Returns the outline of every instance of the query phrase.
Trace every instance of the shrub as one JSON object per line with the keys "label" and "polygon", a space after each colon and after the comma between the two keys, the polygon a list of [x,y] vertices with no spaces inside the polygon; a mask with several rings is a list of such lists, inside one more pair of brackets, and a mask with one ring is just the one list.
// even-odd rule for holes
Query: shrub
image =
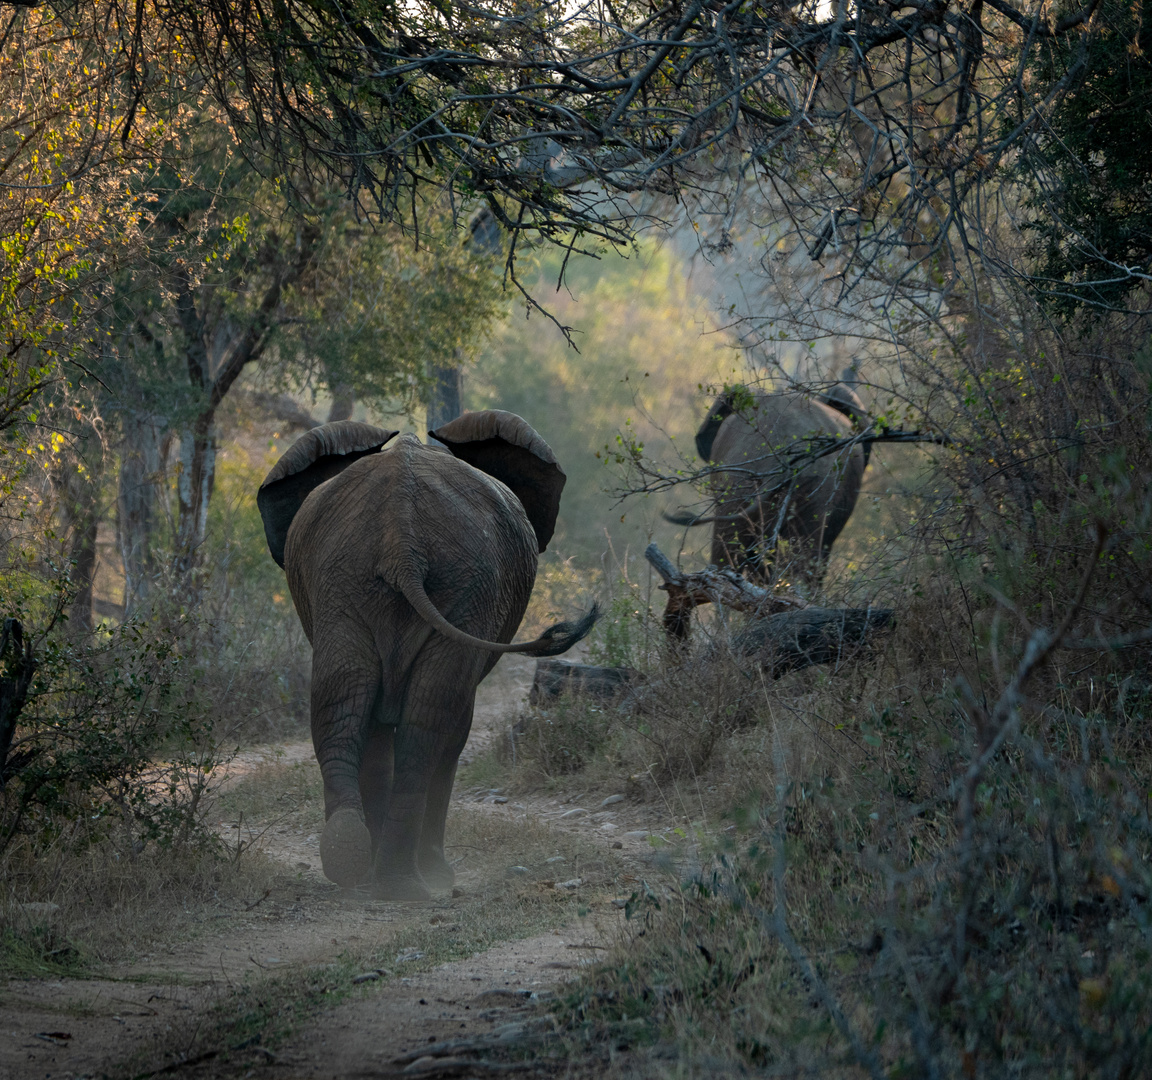
{"label": "shrub", "polygon": [[591,763],[607,746],[613,727],[613,711],[610,707],[579,697],[564,695],[547,707],[526,710],[509,732],[508,755],[513,765],[535,771],[547,778],[554,778],[579,772]]}
{"label": "shrub", "polygon": [[[78,642],[53,631],[43,636],[35,653],[36,670],[23,706],[15,720],[12,740],[0,774],[0,852],[21,832],[48,844],[66,837],[79,846],[109,839],[125,853],[136,854],[150,841],[163,847],[211,844],[210,834],[201,826],[199,812],[218,758],[210,724],[192,689],[182,643],[176,635],[130,622]],[[5,678],[14,677],[23,660],[11,648],[0,658]]]}
{"label": "shrub", "polygon": [[641,597],[639,588],[625,580],[617,582],[617,588],[600,620],[589,637],[588,655],[591,663],[605,666],[638,668],[647,665],[649,649],[653,641],[651,621],[647,605]]}
{"label": "shrub", "polygon": [[736,731],[757,722],[757,713],[764,697],[759,671],[722,652],[712,656],[702,656],[699,651],[689,656],[672,657],[650,682],[643,686],[629,702],[619,724],[630,736],[621,754],[636,773],[646,773],[658,782],[691,781],[705,772],[722,741]]}

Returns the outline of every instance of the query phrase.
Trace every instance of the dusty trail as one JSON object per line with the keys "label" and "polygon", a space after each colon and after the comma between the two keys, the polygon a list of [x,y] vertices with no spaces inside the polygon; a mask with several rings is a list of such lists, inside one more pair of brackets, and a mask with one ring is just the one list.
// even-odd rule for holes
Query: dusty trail
{"label": "dusty trail", "polygon": [[[15,1080],[143,1076],[259,1076],[446,1075],[454,1070],[452,1043],[507,1037],[548,997],[621,930],[623,898],[630,894],[652,855],[646,836],[659,824],[650,809],[618,799],[602,807],[603,795],[573,800],[562,794],[511,800],[491,791],[455,792],[448,836],[456,841],[458,886],[453,896],[413,905],[372,901],[342,892],[319,873],[318,832],[322,820],[289,814],[284,820],[217,822],[225,836],[262,850],[279,870],[267,892],[232,910],[189,919],[186,935],[108,970],[105,978],[78,980],[11,980],[5,985],[0,1006],[0,1077]],[[204,1035],[223,1022],[218,1003],[240,1001],[251,987],[315,983],[318,973],[342,988],[333,1007],[313,1002],[281,1027],[273,1050],[258,1031],[239,1047]],[[480,752],[524,698],[532,662],[510,657],[482,686],[466,759]],[[297,777],[315,769],[308,741],[242,754],[233,767],[233,785],[265,775]],[[528,865],[500,865],[512,856]]]}
{"label": "dusty trail", "polygon": [[[388,982],[378,991],[313,1017],[278,1047],[275,1056],[255,1052],[235,1070],[256,1067],[252,1075],[299,1076],[323,1080],[365,1075],[440,1073],[460,1068],[466,1059],[473,1068],[531,1031],[551,1029],[550,1020],[539,1006],[553,997],[559,984],[575,975],[588,954],[570,949],[587,945],[554,933],[499,945],[475,957],[442,965],[434,970]],[[580,927],[577,936],[592,928]]]}

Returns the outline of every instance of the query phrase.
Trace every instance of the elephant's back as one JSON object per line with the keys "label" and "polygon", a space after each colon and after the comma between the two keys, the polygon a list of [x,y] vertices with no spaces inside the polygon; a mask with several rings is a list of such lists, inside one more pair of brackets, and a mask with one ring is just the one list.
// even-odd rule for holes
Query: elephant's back
{"label": "elephant's back", "polygon": [[534,531],[519,500],[504,484],[439,448],[426,446],[409,437],[378,453],[361,459],[315,489],[303,502],[290,530],[285,559],[307,547],[312,560],[324,561],[321,548],[333,553],[357,546],[374,548],[378,556],[388,546],[414,544],[422,548],[458,548],[461,552],[483,548],[485,538],[508,547],[529,549],[535,559]]}
{"label": "elephant's back", "polygon": [[733,414],[726,419],[717,433],[712,452],[713,460],[728,463],[751,460],[785,450],[798,441],[826,435],[846,436],[851,433],[851,424],[846,417],[808,396],[800,394],[757,395],[755,409],[749,414]]}
{"label": "elephant's back", "polygon": [[488,558],[519,563],[530,562],[534,575],[537,559],[535,533],[524,508],[514,493],[502,482],[446,452],[429,447],[414,459],[411,478],[413,517],[418,535],[424,546],[453,566],[469,561],[482,563]]}
{"label": "elephant's back", "polygon": [[[288,533],[284,560],[298,608],[313,608],[322,620],[328,594],[376,596],[415,567],[424,580],[427,592],[451,620],[457,591],[468,594],[467,612],[490,603],[501,609],[500,597],[510,593],[526,602],[534,580],[537,562],[535,533],[520,502],[505,485],[446,452],[407,437],[388,449],[361,459],[315,489],[303,503]],[[492,635],[494,627],[464,625],[460,628],[484,637]]]}
{"label": "elephant's back", "polygon": [[325,562],[325,557],[363,540],[365,530],[394,499],[400,471],[390,449],[361,459],[315,488],[303,501],[290,526],[285,543],[285,564],[291,578],[294,569]]}

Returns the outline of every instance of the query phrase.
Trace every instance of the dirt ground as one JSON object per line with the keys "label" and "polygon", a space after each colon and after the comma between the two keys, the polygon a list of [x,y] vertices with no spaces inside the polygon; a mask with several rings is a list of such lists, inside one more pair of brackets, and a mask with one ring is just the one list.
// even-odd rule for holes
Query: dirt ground
{"label": "dirt ground", "polygon": [[[143,1077],[156,1075],[306,1077],[487,1075],[499,1068],[484,1061],[485,1048],[531,1035],[532,1024],[550,1024],[546,1002],[623,929],[623,902],[652,859],[648,836],[662,825],[652,810],[609,795],[584,798],[557,794],[515,800],[458,785],[448,834],[474,841],[459,848],[455,893],[419,904],[381,903],[343,892],[320,874],[318,834],[322,819],[217,823],[222,833],[258,848],[277,868],[272,886],[261,896],[213,915],[190,916],[187,933],[104,971],[101,978],[7,981],[0,1004],[0,1077],[18,1080]],[[509,657],[481,688],[467,761],[501,730],[527,693],[533,661]],[[292,1001],[285,988],[327,978],[343,988],[330,1008],[315,1000],[275,1013],[276,1038],[270,1036],[257,1010],[254,1031],[233,1044],[205,1032],[237,1030],[229,1011],[250,1007],[253,997]],[[234,763],[229,783],[236,786],[274,769],[311,768],[311,744],[301,741],[244,753]],[[532,865],[502,865],[522,837]]]}

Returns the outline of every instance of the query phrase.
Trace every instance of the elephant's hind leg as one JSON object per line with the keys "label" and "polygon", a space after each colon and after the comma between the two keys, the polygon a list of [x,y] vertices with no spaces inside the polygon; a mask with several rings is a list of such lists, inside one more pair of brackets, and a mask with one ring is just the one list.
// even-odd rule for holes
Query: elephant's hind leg
{"label": "elephant's hind leg", "polygon": [[429,787],[423,827],[418,852],[418,865],[421,874],[431,887],[442,890],[451,889],[455,882],[455,874],[446,857],[444,849],[446,820],[459,757],[470,729],[473,704],[469,703],[467,720],[462,723],[463,736],[445,751],[433,774]]}
{"label": "elephant's hind leg", "polygon": [[429,900],[432,894],[417,865],[417,843],[422,829],[431,774],[431,764],[436,756],[436,739],[433,732],[405,721],[396,729],[394,740],[395,767],[388,808],[374,857],[374,891],[381,900]]}
{"label": "elephant's hind leg", "polygon": [[372,728],[366,739],[362,758],[359,783],[365,818],[375,848],[378,844],[387,815],[392,782],[394,763],[393,755],[394,727],[374,721]]}
{"label": "elephant's hind leg", "polygon": [[324,785],[326,823],[319,843],[324,875],[343,888],[364,884],[371,879],[372,855],[371,837],[365,820],[359,780],[367,728],[380,683],[380,663],[374,648],[345,640],[339,644],[316,641],[314,648],[312,694],[312,738]]}
{"label": "elephant's hind leg", "polygon": [[320,851],[323,872],[328,879],[345,888],[351,888],[368,883],[371,878],[372,852],[371,836],[361,813],[346,807],[334,812],[326,821],[320,841]]}
{"label": "elephant's hind leg", "polygon": [[375,890],[382,899],[429,899],[430,887],[451,888],[453,874],[443,855],[444,823],[457,760],[469,730],[475,685],[480,673],[477,659],[454,646],[428,647],[413,666],[400,724],[395,733],[395,768],[389,807],[375,861]]}

